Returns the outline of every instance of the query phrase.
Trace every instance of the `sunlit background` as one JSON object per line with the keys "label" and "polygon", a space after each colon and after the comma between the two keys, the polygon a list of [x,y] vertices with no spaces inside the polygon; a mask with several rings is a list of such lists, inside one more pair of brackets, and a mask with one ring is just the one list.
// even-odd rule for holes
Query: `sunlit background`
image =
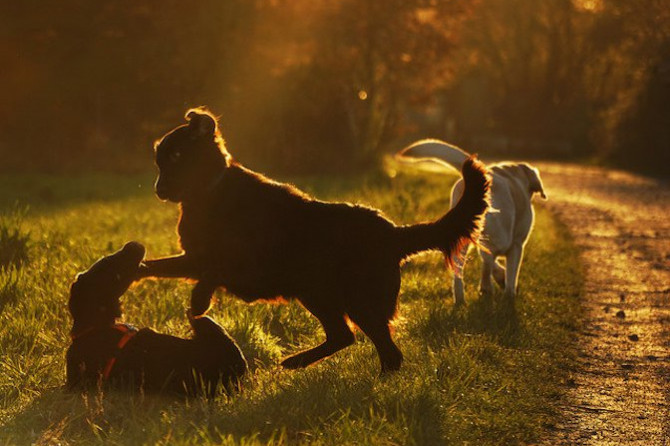
{"label": "sunlit background", "polygon": [[0,92],[0,169],[65,172],[86,170],[133,171],[150,169],[152,140],[179,123],[186,108],[205,104],[221,117],[223,133],[234,156],[255,169],[272,172],[310,173],[351,171],[372,165],[382,154],[399,149],[414,137],[440,137],[487,156],[592,160],[666,174],[670,159],[670,6],[669,0],[219,0],[51,1],[4,1],[0,7]]}

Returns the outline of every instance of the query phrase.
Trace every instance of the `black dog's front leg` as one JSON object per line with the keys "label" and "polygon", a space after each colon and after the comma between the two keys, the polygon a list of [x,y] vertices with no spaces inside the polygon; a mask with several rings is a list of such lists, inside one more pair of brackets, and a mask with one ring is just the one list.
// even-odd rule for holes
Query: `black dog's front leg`
{"label": "black dog's front leg", "polygon": [[210,272],[203,272],[199,264],[187,255],[186,254],[145,261],[140,265],[137,275],[137,279],[148,277],[171,278],[184,278],[197,279],[198,283],[194,286],[191,296],[191,311],[194,316],[202,315],[209,309],[213,293],[220,284],[219,282],[218,275]]}
{"label": "black dog's front leg", "polygon": [[198,265],[193,259],[183,253],[182,255],[168,257],[145,261],[140,265],[138,273],[138,279],[146,277],[177,278],[186,278],[199,279]]}

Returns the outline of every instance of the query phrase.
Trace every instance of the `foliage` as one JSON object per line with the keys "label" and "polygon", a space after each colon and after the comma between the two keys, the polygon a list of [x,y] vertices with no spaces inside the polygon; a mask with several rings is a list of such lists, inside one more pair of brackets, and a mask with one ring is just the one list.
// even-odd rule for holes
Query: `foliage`
{"label": "foliage", "polygon": [[[228,138],[241,153],[255,156],[264,168],[305,172],[324,170],[345,171],[374,165],[389,142],[402,134],[401,117],[412,104],[427,102],[446,78],[448,55],[454,46],[460,24],[476,3],[459,0],[425,1],[351,0],[328,0],[323,2],[293,1],[290,5],[280,2],[274,9],[270,6],[259,12],[259,29],[256,36],[257,59],[247,81],[261,92],[245,94],[246,112],[255,115],[246,122],[232,117],[229,122],[232,136]],[[263,57],[270,58],[275,75],[269,78],[263,70]],[[285,25],[277,25],[278,18]]]}
{"label": "foliage", "polygon": [[[14,277],[0,274],[0,399],[0,444],[390,444],[536,443],[556,416],[560,385],[567,377],[572,332],[577,316],[581,279],[574,249],[561,226],[541,207],[522,271],[521,293],[515,314],[476,298],[478,260],[473,255],[465,275],[469,307],[457,312],[452,309],[449,283],[439,254],[418,256],[403,267],[403,282],[395,336],[407,359],[400,372],[381,378],[373,345],[361,335],[353,346],[305,370],[289,371],[279,368],[279,358],[323,340],[318,322],[297,305],[246,304],[223,292],[211,314],[236,337],[254,368],[240,393],[230,396],[220,395],[212,401],[116,393],[63,394],[65,350],[69,341],[70,321],[66,305],[68,288],[76,273],[132,238],[144,242],[151,257],[175,253],[175,206],[157,201],[150,192],[151,177],[88,176],[80,178],[29,177],[34,189],[24,191],[25,176],[0,177],[0,208],[19,193],[31,207],[22,224],[32,235],[31,261]],[[435,218],[447,209],[449,187],[455,178],[406,170],[397,173],[393,165],[388,171],[346,178],[293,178],[297,184],[324,199],[350,199],[378,206],[400,224]],[[179,280],[145,281],[131,288],[124,298],[125,321],[180,336],[190,335],[184,313],[191,285]],[[53,192],[47,201],[41,192],[46,186]],[[4,288],[13,297],[5,300]]]}
{"label": "foliage", "polygon": [[638,166],[658,167],[664,164],[654,161],[665,153],[670,142],[667,135],[667,100],[648,101],[649,89],[667,91],[668,79],[667,73],[670,18],[666,1],[649,0],[640,2],[591,0],[555,0],[538,2],[527,0],[484,0],[464,27],[463,43],[456,52],[466,63],[449,92],[447,110],[458,127],[450,136],[463,144],[488,153],[495,151],[533,156],[559,156],[598,157],[605,160],[636,160]]}
{"label": "foliage", "polygon": [[331,72],[345,94],[345,102],[350,125],[349,132],[353,137],[362,158],[374,153],[392,133],[394,124],[398,122],[401,107],[430,97],[437,85],[443,84],[446,77],[448,55],[455,44],[455,37],[459,31],[458,25],[473,6],[459,1],[392,0],[372,0],[358,1],[340,1],[336,13],[328,19],[315,63],[325,71],[335,69]]}
{"label": "foliage", "polygon": [[[600,98],[599,119],[593,130],[595,147],[602,157],[626,168],[646,171],[666,177],[670,174],[670,132],[670,109],[668,105],[670,97],[670,10],[666,1],[648,0],[637,2],[628,2],[621,0],[612,0],[603,12],[596,37],[600,42],[611,41],[606,57],[605,71],[601,73],[601,80],[592,77],[591,84],[594,88],[604,83],[603,93]],[[612,42],[611,33],[617,36]]]}
{"label": "foliage", "polygon": [[0,12],[3,101],[0,105],[0,169],[7,171],[17,168],[42,171],[85,170],[137,171],[151,163],[151,142],[182,121],[186,108],[205,104],[222,117],[222,128],[234,156],[263,170],[302,172],[345,171],[368,167],[383,153],[415,137],[443,137],[484,153],[593,157],[629,164],[633,152],[644,166],[667,166],[651,161],[667,152],[666,100],[649,100],[666,91],[670,19],[666,0],[475,0],[257,0],[201,0],[197,2],[142,0],[130,2],[68,0],[61,2],[1,2]]}
{"label": "foliage", "polygon": [[607,156],[616,163],[627,168],[640,170],[659,175],[664,178],[670,177],[670,106],[670,52],[668,58],[664,63],[655,66],[653,72],[649,74],[649,82],[643,86],[634,99],[635,103],[618,118],[618,123],[614,132],[615,138],[610,140],[610,145],[603,148],[608,151]]}
{"label": "foliage", "polygon": [[0,142],[5,168],[23,161],[43,170],[56,171],[78,167],[105,169],[113,166],[126,170],[145,169],[151,162],[151,142],[179,120],[187,107],[204,103],[217,107],[228,83],[240,46],[236,45],[252,22],[247,19],[254,7],[247,2],[234,0],[196,2],[141,0],[130,2],[69,0],[62,2],[29,1],[16,3],[3,2],[0,8],[0,21],[5,36],[0,54],[8,69],[0,73],[4,99],[0,107],[0,120],[3,130]]}
{"label": "foliage", "polygon": [[[151,141],[181,122],[181,114],[190,106],[205,104],[223,116],[224,133],[235,155],[264,168],[300,171],[347,170],[371,163],[390,136],[401,105],[413,101],[419,91],[425,98],[439,81],[436,77],[455,34],[453,26],[464,14],[465,0],[395,2],[392,9],[386,1],[262,1],[256,2],[203,0],[193,4],[176,1],[141,0],[125,6],[111,1],[92,3],[70,0],[57,5],[24,3],[3,4],[0,16],[8,37],[0,52],[10,69],[0,74],[0,83],[11,86],[0,108],[1,147],[5,169],[17,166],[57,171],[79,168],[138,170],[150,163]],[[364,91],[368,99],[358,99]]]}
{"label": "foliage", "polygon": [[[468,122],[465,132],[502,134],[511,139],[519,146],[532,141],[574,141],[584,130],[583,120],[588,107],[586,89],[582,79],[592,55],[588,32],[594,19],[592,14],[578,11],[571,0],[563,0],[539,2],[525,0],[485,1],[467,26],[463,53],[472,53],[471,73],[463,77],[461,82],[475,82],[468,92],[474,88],[484,88],[487,94],[484,107],[488,116],[479,123]],[[458,88],[469,88],[466,84]]]}

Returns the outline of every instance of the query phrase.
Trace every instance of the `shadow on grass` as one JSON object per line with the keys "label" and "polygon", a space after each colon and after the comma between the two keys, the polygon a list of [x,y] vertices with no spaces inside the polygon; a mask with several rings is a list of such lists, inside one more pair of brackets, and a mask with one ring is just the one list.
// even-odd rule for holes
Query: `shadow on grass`
{"label": "shadow on grass", "polygon": [[104,442],[109,436],[113,436],[123,431],[128,424],[135,424],[142,417],[149,419],[161,420],[161,416],[171,405],[184,403],[185,399],[166,396],[154,396],[134,395],[123,392],[110,392],[68,393],[61,387],[45,391],[18,414],[5,423],[0,429],[0,444],[59,444],[63,442],[70,444],[93,441]]}
{"label": "shadow on grass", "polygon": [[30,233],[23,230],[22,223],[24,217],[27,212],[27,208],[22,208],[17,205],[7,213],[0,214],[0,270],[5,270],[11,267],[18,269],[28,262],[29,258],[30,238]]}
{"label": "shadow on grass", "polygon": [[435,348],[446,346],[454,333],[486,334],[503,346],[510,347],[518,346],[522,331],[517,310],[513,302],[507,300],[498,295],[491,297],[481,296],[467,305],[458,307],[447,307],[441,306],[431,309],[426,317],[419,320],[411,330],[413,335],[419,338],[427,340]]}
{"label": "shadow on grass", "polygon": [[[283,444],[320,440],[330,444],[364,441],[362,434],[375,438],[411,439],[414,444],[433,444],[440,441],[441,410],[438,397],[431,388],[408,389],[409,396],[400,392],[389,392],[387,388],[400,389],[406,378],[395,376],[381,380],[374,374],[358,376],[359,379],[342,379],[340,365],[295,372],[262,371],[277,375],[275,380],[264,378],[255,383],[256,377],[249,378],[244,391],[232,396],[221,395],[214,400],[175,398],[114,392],[81,394],[69,394],[60,389],[52,389],[45,392],[0,428],[0,444],[73,444],[97,442],[120,444],[155,444],[170,439],[190,444],[209,443],[237,444],[249,440],[259,440],[263,444],[274,441]],[[408,427],[405,431],[392,421],[400,421]]]}
{"label": "shadow on grass", "polygon": [[[435,444],[441,440],[440,427],[443,423],[439,395],[434,391],[432,383],[418,384],[407,384],[413,380],[401,376],[401,372],[381,378],[377,375],[376,358],[359,365],[358,372],[351,372],[355,361],[349,357],[348,364],[336,363],[301,371],[282,372],[277,385],[269,385],[266,379],[260,389],[253,389],[251,397],[243,395],[233,406],[225,406],[210,426],[210,437],[216,440],[229,434],[238,440],[255,432],[263,442],[273,439],[277,432],[282,432],[287,444],[310,442],[318,439],[326,444],[374,443],[380,438],[395,438],[401,443],[409,442],[415,444]],[[367,369],[369,373],[360,373],[360,369]]]}
{"label": "shadow on grass", "polygon": [[23,291],[21,287],[21,274],[19,270],[15,268],[9,268],[7,269],[0,269],[0,313],[2,313],[7,305],[12,305],[17,303],[21,294]]}

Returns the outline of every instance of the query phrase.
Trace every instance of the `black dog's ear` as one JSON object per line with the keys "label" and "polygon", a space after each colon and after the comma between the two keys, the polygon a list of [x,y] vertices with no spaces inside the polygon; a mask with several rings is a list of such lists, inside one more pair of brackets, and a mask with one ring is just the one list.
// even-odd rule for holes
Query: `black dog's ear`
{"label": "black dog's ear", "polygon": [[213,137],[217,130],[217,123],[215,117],[207,110],[203,108],[198,108],[196,109],[190,109],[185,116],[189,123],[189,127],[201,136],[211,136]]}

